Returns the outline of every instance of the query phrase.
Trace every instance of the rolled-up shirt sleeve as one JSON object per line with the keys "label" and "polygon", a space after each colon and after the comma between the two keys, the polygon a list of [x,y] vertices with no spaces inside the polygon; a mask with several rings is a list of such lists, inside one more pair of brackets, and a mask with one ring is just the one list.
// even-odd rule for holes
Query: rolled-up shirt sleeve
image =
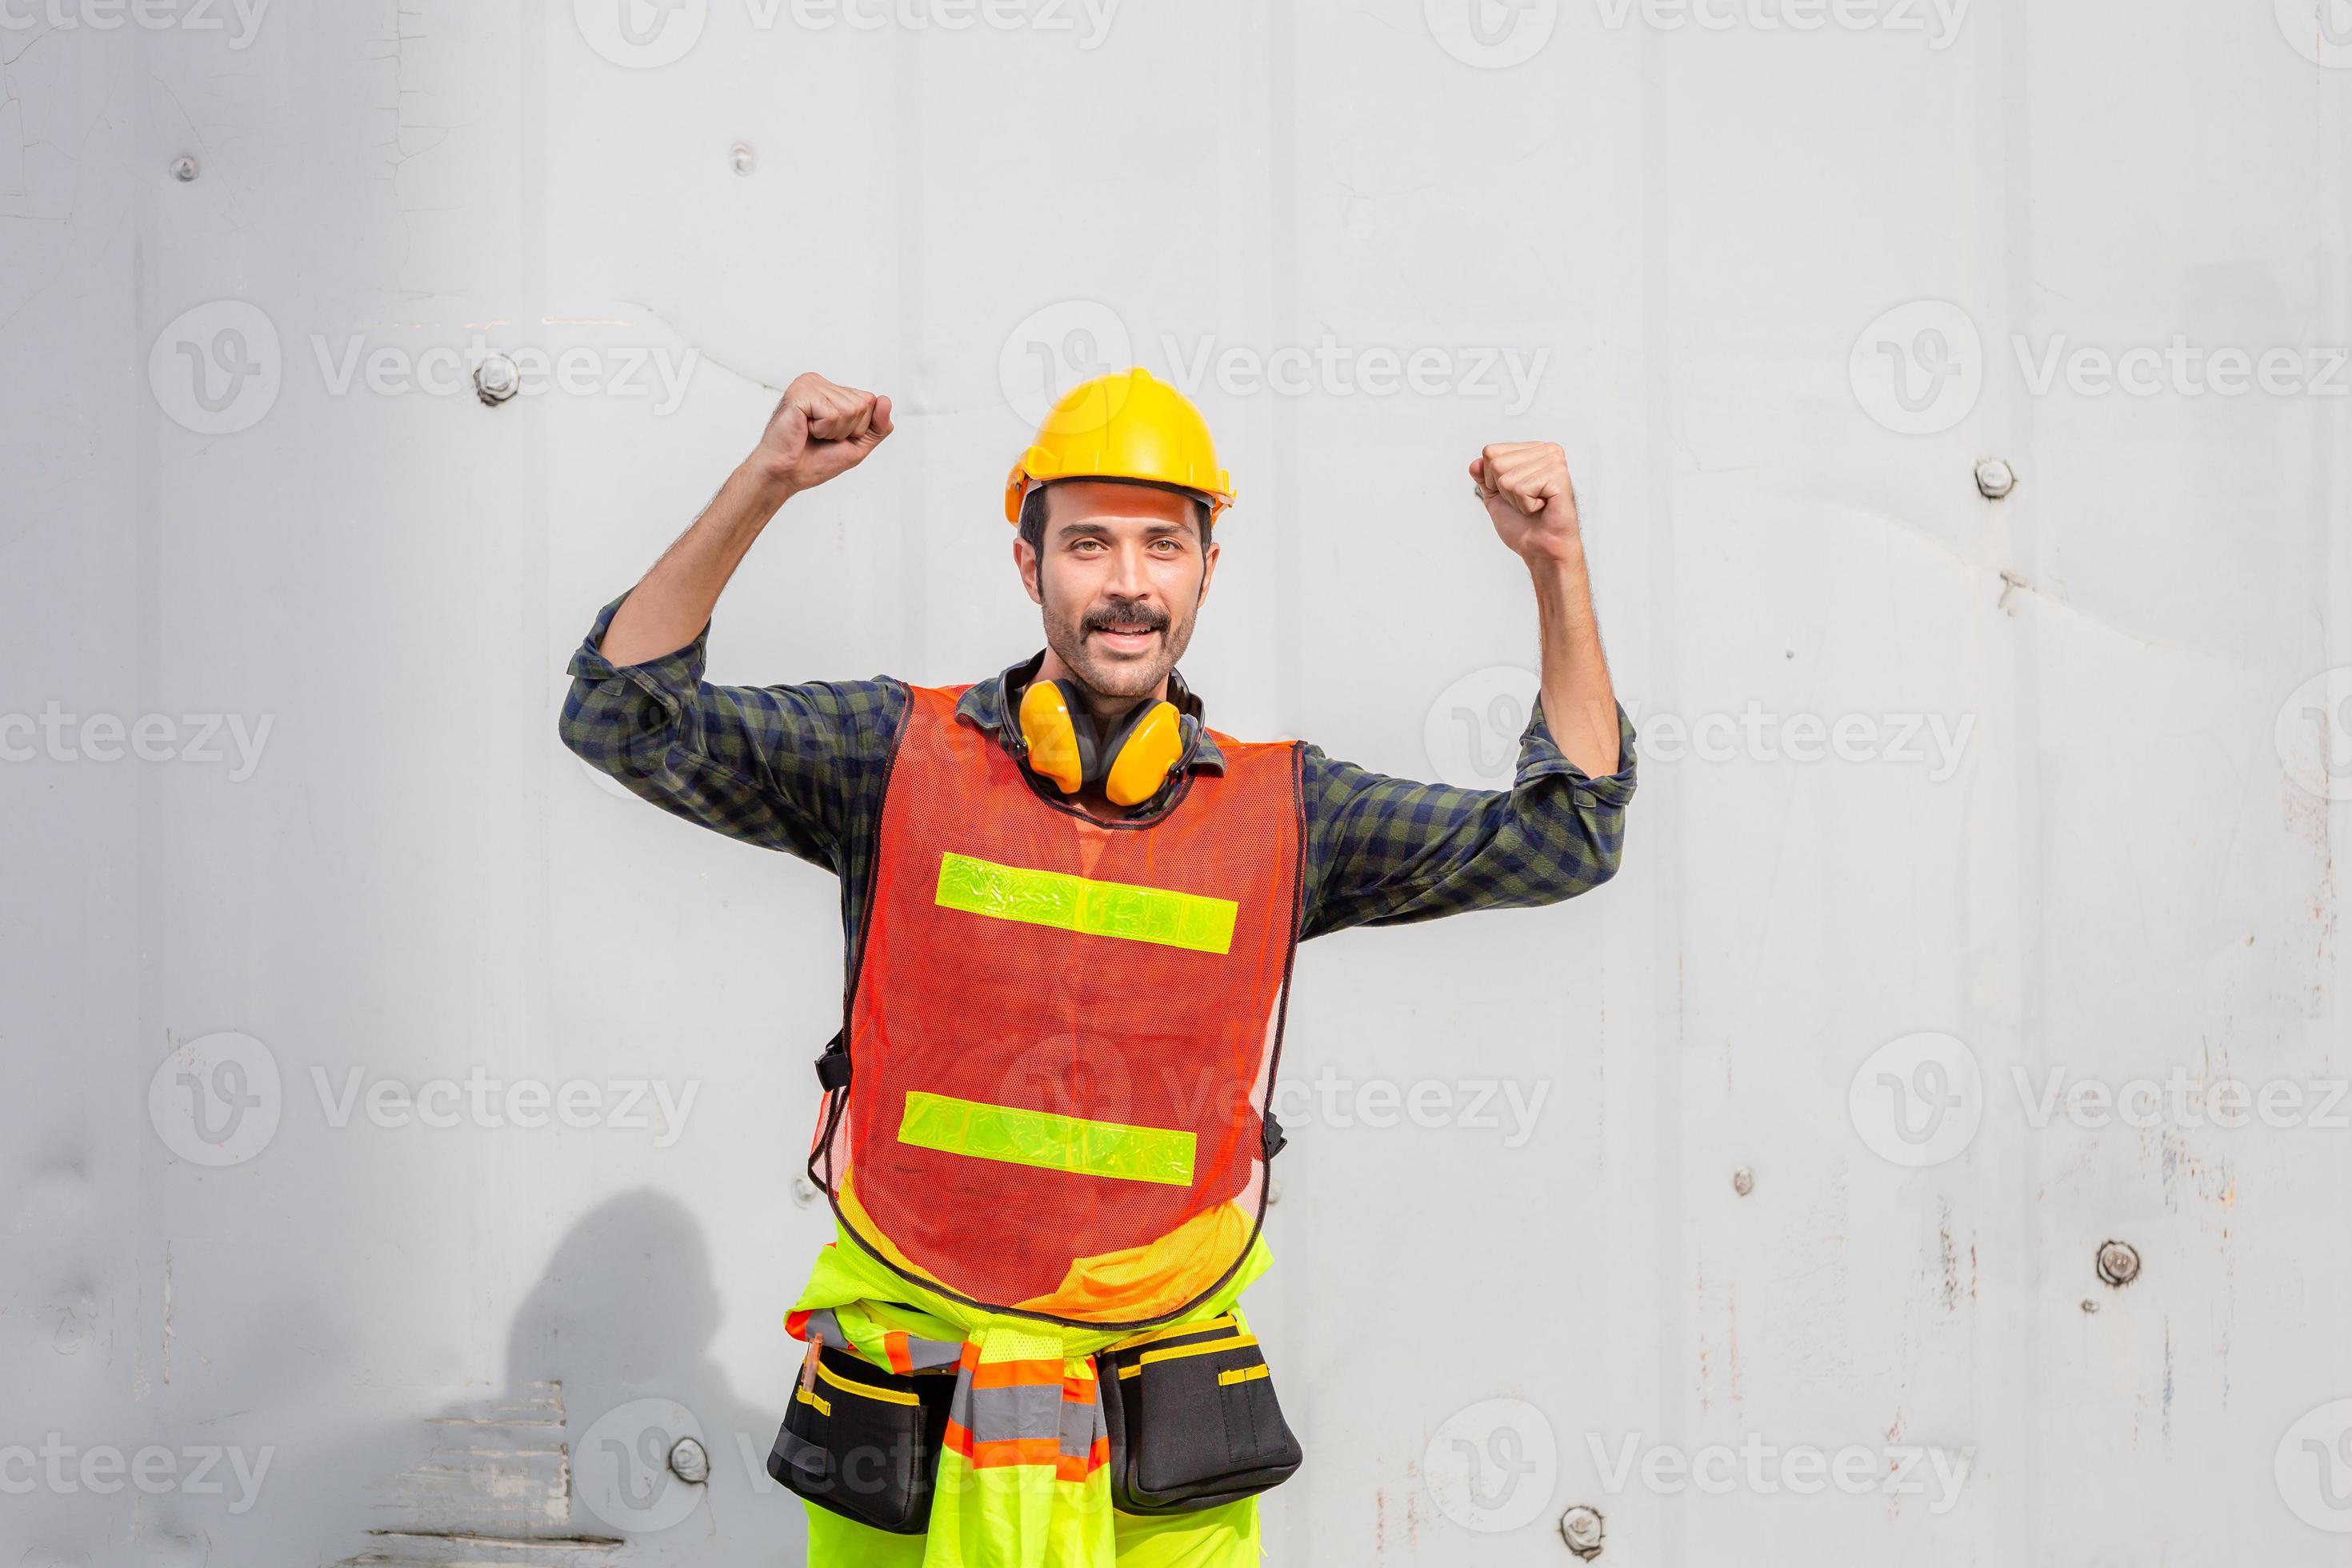
{"label": "rolled-up shirt sleeve", "polygon": [[884,680],[757,687],[717,686],[703,679],[709,627],[685,648],[634,665],[615,666],[598,650],[620,599],[604,607],[567,668],[573,679],[560,719],[560,736],[569,750],[639,796],[690,821],[756,846],[785,852],[840,873],[887,767],[892,738],[904,712],[904,687]]}
{"label": "rolled-up shirt sleeve", "polygon": [[1361,926],[1403,924],[1475,910],[1533,907],[1571,898],[1608,881],[1620,865],[1626,808],[1637,783],[1633,729],[1619,707],[1621,768],[1608,777],[1591,778],[1559,750],[1538,705],[1523,735],[1513,787],[1498,791],[1469,790],[1379,774],[1307,747],[1304,765],[1311,871],[1301,938]]}

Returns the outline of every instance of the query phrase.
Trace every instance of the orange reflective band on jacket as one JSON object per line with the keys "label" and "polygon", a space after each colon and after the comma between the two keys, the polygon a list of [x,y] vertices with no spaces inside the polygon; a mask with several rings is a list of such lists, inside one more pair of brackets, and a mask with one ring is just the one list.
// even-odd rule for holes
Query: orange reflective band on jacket
{"label": "orange reflective band on jacket", "polygon": [[944,1444],[978,1469],[1027,1465],[1051,1469],[1058,1480],[1081,1481],[1108,1461],[1108,1431],[1094,1377],[1070,1374],[1062,1360],[980,1361],[978,1345],[967,1344],[961,1364],[971,1374],[961,1381],[950,1404]]}
{"label": "orange reflective band on jacket", "polygon": [[1264,1216],[1264,1118],[1297,925],[1303,858],[1297,747],[1217,739],[1225,771],[1193,773],[1156,818],[1107,824],[1041,792],[995,742],[955,717],[960,689],[917,688],[892,761],[849,1015],[850,1088],[816,1159],[846,1229],[896,1271],[966,1304],[1083,1325],[1145,1327],[1199,1302],[1238,1265]]}

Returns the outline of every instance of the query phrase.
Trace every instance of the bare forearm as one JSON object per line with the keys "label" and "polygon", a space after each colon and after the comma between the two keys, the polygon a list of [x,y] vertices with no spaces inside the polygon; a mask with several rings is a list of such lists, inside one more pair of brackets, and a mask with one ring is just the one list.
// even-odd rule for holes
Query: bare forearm
{"label": "bare forearm", "polygon": [[1547,557],[1529,561],[1537,599],[1541,643],[1540,696],[1546,722],[1561,752],[1591,778],[1614,774],[1620,764],[1620,735],[1613,691],[1599,634],[1581,542],[1558,558]]}
{"label": "bare forearm", "polygon": [[1579,512],[1563,448],[1553,442],[1489,444],[1468,468],[1497,536],[1527,563],[1538,601],[1541,645],[1540,700],[1547,725],[1563,754],[1591,779],[1614,774],[1620,766],[1620,734],[1613,695],[1592,605]]}
{"label": "bare forearm", "polygon": [[629,665],[667,655],[692,642],[708,624],[719,598],[740,563],[790,493],[782,482],[765,473],[756,458],[737,468],[695,522],[675,542],[630,594],[610,622],[599,651],[614,665]]}

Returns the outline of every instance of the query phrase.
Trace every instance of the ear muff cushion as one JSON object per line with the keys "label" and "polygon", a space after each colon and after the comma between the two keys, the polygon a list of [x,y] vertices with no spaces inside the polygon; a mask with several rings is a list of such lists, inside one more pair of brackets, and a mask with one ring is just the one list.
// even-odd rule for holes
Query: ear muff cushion
{"label": "ear muff cushion", "polygon": [[1179,710],[1165,700],[1141,705],[1125,720],[1105,746],[1111,759],[1102,779],[1107,797],[1123,806],[1141,804],[1158,792],[1183,753],[1185,744]]}
{"label": "ear muff cushion", "polygon": [[1085,781],[1087,761],[1068,699],[1056,681],[1033,680],[1022,697],[1019,713],[1020,725],[1032,769],[1066,795],[1077,793]]}

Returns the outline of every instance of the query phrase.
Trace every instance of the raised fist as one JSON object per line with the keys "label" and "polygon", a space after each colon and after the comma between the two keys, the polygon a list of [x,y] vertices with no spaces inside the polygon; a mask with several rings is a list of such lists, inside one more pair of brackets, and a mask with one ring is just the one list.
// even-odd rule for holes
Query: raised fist
{"label": "raised fist", "polygon": [[832,382],[814,373],[804,373],[791,382],[764,431],[754,457],[765,478],[795,492],[819,486],[857,464],[892,431],[890,398]]}
{"label": "raised fist", "polygon": [[1526,559],[1559,558],[1581,547],[1580,522],[1564,449],[1551,442],[1488,444],[1469,465],[1469,473],[1503,543]]}

